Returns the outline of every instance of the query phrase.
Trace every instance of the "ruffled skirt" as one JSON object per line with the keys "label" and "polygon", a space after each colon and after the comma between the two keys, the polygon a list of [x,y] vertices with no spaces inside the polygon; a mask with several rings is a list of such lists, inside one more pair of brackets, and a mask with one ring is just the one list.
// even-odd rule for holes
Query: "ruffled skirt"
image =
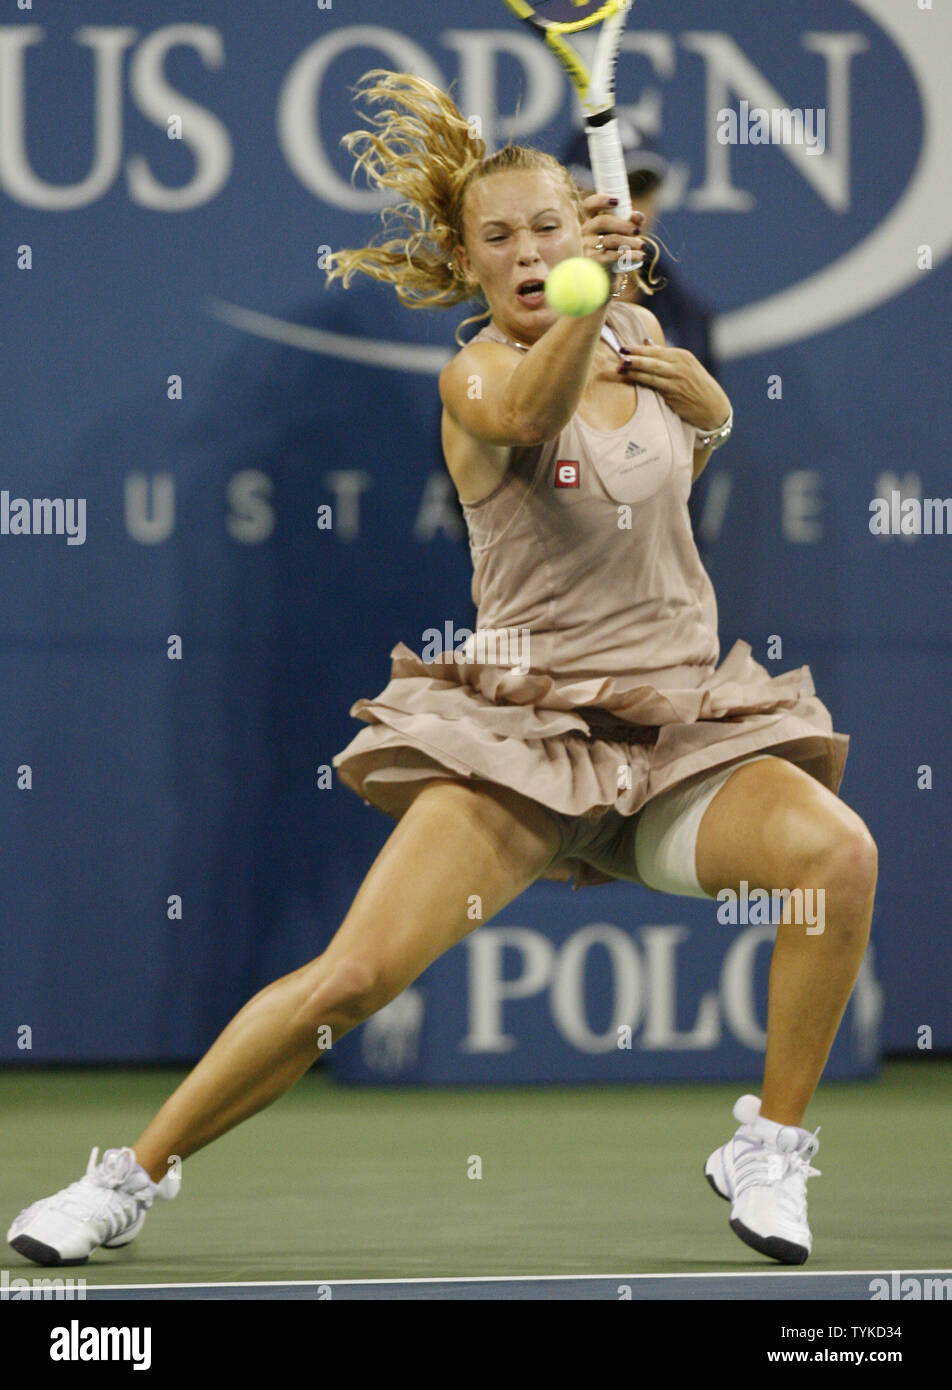
{"label": "ruffled skirt", "polygon": [[841,781],[850,739],[833,731],[830,714],[816,695],[808,666],[772,676],[753,659],[749,644],[738,641],[716,670],[693,667],[656,675],[662,688],[640,675],[554,676],[445,657],[427,664],[401,642],[392,649],[391,681],[375,699],[358,699],[349,712],[368,725],[332,760],[342,780],[370,804],[376,804],[383,788],[440,775],[500,784],[565,815],[598,819],[611,809],[623,816],[635,815],[650,799],[698,773],[762,751],[789,758],[836,794]]}

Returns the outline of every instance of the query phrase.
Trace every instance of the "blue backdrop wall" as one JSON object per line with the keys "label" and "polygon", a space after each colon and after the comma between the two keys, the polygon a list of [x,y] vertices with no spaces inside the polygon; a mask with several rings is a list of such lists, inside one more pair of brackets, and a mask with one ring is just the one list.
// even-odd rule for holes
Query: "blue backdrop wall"
{"label": "blue backdrop wall", "polygon": [[[0,28],[0,283],[2,323],[0,854],[0,1061],[183,1060],[198,1056],[250,993],[319,952],[338,924],[391,822],[318,774],[359,728],[348,707],[385,685],[395,642],[420,649],[425,628],[472,625],[468,549],[439,452],[436,378],[463,314],[408,313],[383,287],[323,288],[322,254],[366,240],[381,202],[351,175],[339,136],[356,125],[349,88],[369,66],[410,69],[448,85],[494,146],[511,136],[561,152],[574,115],[561,69],[498,5],[345,0],[237,7],[215,0],[168,9],[149,0],[86,0],[70,9],[9,11]],[[842,1068],[870,1066],[876,1032],[890,1049],[915,1050],[927,1025],[935,1049],[952,1047],[952,939],[942,879],[949,861],[952,536],[871,534],[874,497],[941,498],[950,491],[950,97],[943,65],[952,39],[952,15],[908,0],[796,0],[785,7],[639,0],[619,66],[619,102],[673,162],[660,229],[684,283],[711,306],[719,374],[735,405],[735,436],[708,468],[693,509],[720,607],[722,652],[741,636],[772,670],[810,663],[819,693],[852,743],[842,794],[869,823],[881,847],[881,874],[857,1045],[840,1039]],[[684,993],[668,1028],[689,1033],[733,939],[708,905],[617,887],[538,886],[501,918],[499,930],[565,933],[604,923],[626,935],[652,980],[645,926],[675,928]],[[824,112],[825,148],[719,144],[716,112],[742,102]],[[460,1056],[514,1028],[555,1028],[510,999],[503,1023],[473,1001],[478,936],[432,975],[431,997],[470,999]],[[20,535],[4,527],[17,498],[85,499],[85,535]],[[624,1001],[611,936],[595,933],[586,987],[597,1001],[590,1033],[606,1032]],[[553,1046],[567,1073],[601,1048],[565,1018]],[[759,1048],[755,1024],[735,1026],[720,1074],[741,1072]],[[680,1049],[643,1010],[644,1048],[675,1057]],[[527,970],[529,937],[509,938],[516,975]],[[519,1080],[532,1070],[523,1055],[489,1073]],[[719,1018],[744,1012],[722,982]]]}

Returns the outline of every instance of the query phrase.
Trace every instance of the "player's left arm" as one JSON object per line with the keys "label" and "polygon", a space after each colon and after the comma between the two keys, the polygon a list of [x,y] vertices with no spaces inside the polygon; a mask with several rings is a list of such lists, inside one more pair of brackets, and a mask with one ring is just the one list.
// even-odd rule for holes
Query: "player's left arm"
{"label": "player's left arm", "polygon": [[[642,385],[657,390],[672,410],[687,423],[702,431],[714,430],[726,422],[731,410],[731,402],[724,390],[692,352],[666,346],[663,330],[656,316],[642,304],[637,307],[642,317],[648,321],[648,335],[645,341],[632,348],[631,355],[619,369],[619,373],[634,385]],[[708,448],[693,450],[692,482],[698,478],[713,451]]]}

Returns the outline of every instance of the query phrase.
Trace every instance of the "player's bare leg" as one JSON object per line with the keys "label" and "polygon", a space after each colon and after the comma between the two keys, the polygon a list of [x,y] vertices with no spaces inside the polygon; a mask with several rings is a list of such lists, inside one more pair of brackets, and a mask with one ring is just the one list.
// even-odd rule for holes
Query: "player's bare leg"
{"label": "player's bare leg", "polygon": [[[498,787],[434,780],[403,794],[411,802],[370,869],[336,935],[320,957],[262,989],[239,1012],[133,1145],[138,1160],[155,1182],[163,1179],[173,1154],[183,1159],[278,1099],[322,1056],[320,1029],[328,1028],[334,1042],[397,996],[439,956],[503,908],[535,880],[557,852],[559,840],[555,823],[538,804]],[[471,895],[479,896],[481,916],[473,915]]]}
{"label": "player's bare leg", "polygon": [[778,926],[769,979],[767,1041],[761,1115],[782,1125],[802,1126],[804,1114],[818,1084],[863,958],[869,937],[877,872],[877,848],[862,819],[816,780],[783,758],[769,758],[740,767],[725,783],[706,810],[699,829],[695,862],[701,886],[713,896],[724,887],[737,891],[744,879],[751,889],[810,888],[824,891],[824,930],[810,935],[805,925],[785,922]]}

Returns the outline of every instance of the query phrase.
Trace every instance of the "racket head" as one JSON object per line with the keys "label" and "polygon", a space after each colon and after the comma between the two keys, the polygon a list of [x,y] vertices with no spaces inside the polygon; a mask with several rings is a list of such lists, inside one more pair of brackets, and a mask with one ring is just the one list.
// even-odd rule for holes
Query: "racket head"
{"label": "racket head", "polygon": [[[531,26],[560,60],[578,93],[584,115],[596,191],[616,197],[620,215],[627,218],[631,208],[624,156],[614,112],[614,75],[622,31],[633,0],[503,0],[508,8]],[[566,40],[568,35],[604,26],[597,43],[591,73]]]}
{"label": "racket head", "polygon": [[611,17],[629,6],[629,0],[503,0],[522,19],[542,30],[558,34],[567,34],[584,31]]}

